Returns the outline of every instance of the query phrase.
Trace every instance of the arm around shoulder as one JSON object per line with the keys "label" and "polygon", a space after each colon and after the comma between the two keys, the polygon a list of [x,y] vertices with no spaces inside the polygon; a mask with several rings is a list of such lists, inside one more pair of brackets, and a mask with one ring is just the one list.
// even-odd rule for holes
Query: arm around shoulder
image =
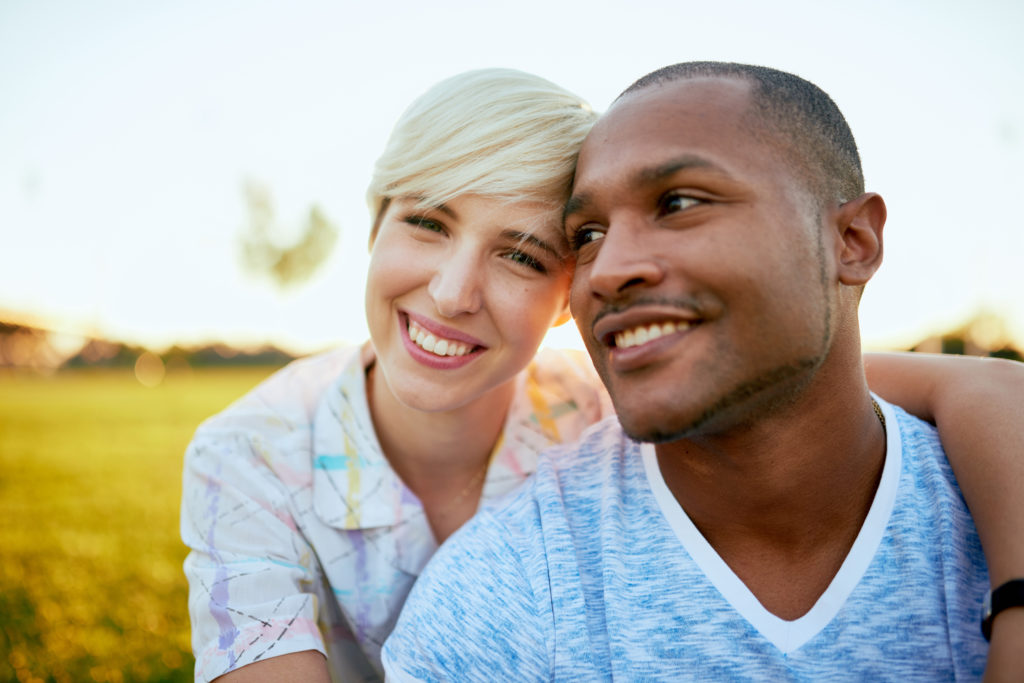
{"label": "arm around shoulder", "polygon": [[[993,588],[1011,579],[1024,578],[1024,422],[1021,418],[1021,408],[1024,404],[1024,364],[1008,360],[922,354],[867,354],[864,359],[870,387],[880,395],[937,426],[945,450],[981,538]],[[1024,606],[1008,610],[994,620],[986,681],[1020,680],[1019,653],[1024,644]]]}
{"label": "arm around shoulder", "polygon": [[985,550],[993,585],[1024,576],[1024,427],[1020,410],[1024,403],[1024,364],[1008,360],[922,354],[867,354],[864,360],[871,389],[916,415],[936,424],[945,450],[976,524]]}

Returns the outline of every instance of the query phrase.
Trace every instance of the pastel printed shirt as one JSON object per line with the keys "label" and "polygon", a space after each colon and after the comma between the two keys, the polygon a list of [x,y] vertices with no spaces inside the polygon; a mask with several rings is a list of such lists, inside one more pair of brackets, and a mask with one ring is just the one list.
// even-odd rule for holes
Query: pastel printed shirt
{"label": "pastel printed shirt", "polygon": [[[365,368],[373,353],[350,348],[295,361],[199,428],[186,454],[181,529],[183,540],[192,550],[186,561],[196,680],[208,681],[238,667],[273,656],[314,649],[326,654],[334,680],[378,680],[381,676],[380,651],[417,576],[437,547],[420,502],[395,474],[382,453],[371,421],[365,389]],[[544,350],[517,379],[517,390],[484,482],[484,502],[506,494],[535,471],[539,452],[553,444],[575,439],[587,426],[610,414],[610,405],[585,354]]]}

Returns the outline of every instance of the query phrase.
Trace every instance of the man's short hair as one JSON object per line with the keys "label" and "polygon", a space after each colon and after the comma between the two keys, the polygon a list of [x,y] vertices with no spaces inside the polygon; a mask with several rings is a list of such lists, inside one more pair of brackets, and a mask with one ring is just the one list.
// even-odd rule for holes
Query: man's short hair
{"label": "man's short hair", "polygon": [[707,77],[734,78],[746,81],[751,85],[752,107],[752,130],[756,135],[766,130],[774,136],[781,135],[796,166],[795,170],[820,201],[843,203],[864,193],[863,173],[856,143],[848,124],[834,101],[816,85],[795,75],[767,67],[734,63],[700,61],[681,63],[661,68],[642,77],[619,95],[619,99],[645,88],[679,80]]}

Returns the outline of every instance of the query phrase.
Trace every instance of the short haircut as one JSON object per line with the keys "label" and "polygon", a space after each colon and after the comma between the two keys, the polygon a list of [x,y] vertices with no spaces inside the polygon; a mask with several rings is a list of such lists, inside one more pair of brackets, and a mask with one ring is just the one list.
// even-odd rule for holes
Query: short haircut
{"label": "short haircut", "polygon": [[651,86],[684,79],[708,77],[736,78],[748,82],[751,86],[753,120],[764,129],[782,137],[797,166],[796,170],[811,191],[823,200],[841,203],[855,198],[864,192],[864,178],[857,146],[848,124],[834,101],[819,87],[795,75],[767,67],[723,62],[687,62],[664,67],[639,79],[622,93],[619,98]]}
{"label": "short haircut", "polygon": [[548,204],[558,213],[569,194],[579,148],[597,117],[586,101],[543,78],[512,69],[484,69],[459,74],[438,83],[414,101],[400,117],[376,166],[367,194],[373,225],[369,242],[374,241],[381,217],[392,197],[411,197],[435,207],[467,193],[508,201],[529,200]]}

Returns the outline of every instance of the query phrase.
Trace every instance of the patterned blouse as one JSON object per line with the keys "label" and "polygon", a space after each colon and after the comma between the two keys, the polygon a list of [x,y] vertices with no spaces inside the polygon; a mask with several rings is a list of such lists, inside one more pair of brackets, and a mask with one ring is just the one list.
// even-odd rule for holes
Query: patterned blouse
{"label": "patterned blouse", "polygon": [[[314,649],[326,655],[334,680],[380,680],[380,651],[413,584],[437,546],[420,502],[397,476],[382,453],[370,418],[364,376],[373,353],[366,347],[341,349],[291,363],[218,415],[201,424],[186,454],[181,534],[191,551],[186,561],[196,680],[208,681],[242,665],[279,655]],[[486,476],[483,493],[485,504],[510,491],[534,472],[539,452],[551,445],[576,439],[586,427],[611,413],[610,404],[585,353],[543,350],[517,378],[517,390]]]}

